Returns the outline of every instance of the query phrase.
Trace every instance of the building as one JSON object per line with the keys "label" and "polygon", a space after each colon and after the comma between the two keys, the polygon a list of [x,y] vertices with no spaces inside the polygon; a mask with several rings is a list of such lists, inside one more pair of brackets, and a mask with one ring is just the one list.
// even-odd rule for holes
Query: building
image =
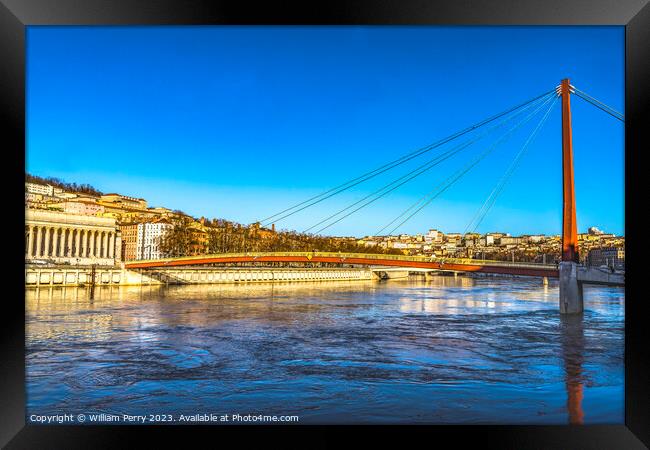
{"label": "building", "polygon": [[191,241],[190,248],[190,255],[194,256],[208,253],[209,234],[206,229],[199,223],[194,223],[189,226],[190,236]]}
{"label": "building", "polygon": [[[261,238],[262,239],[270,239],[275,237],[276,235],[275,229],[275,225],[273,224],[271,229],[261,227],[260,223],[257,222],[250,225],[249,230],[252,236]],[[340,238],[344,240],[350,238]],[[355,240],[356,242],[356,238],[352,238]]]}
{"label": "building", "polygon": [[588,229],[588,234],[593,235],[601,235],[606,234],[598,228],[594,226]]}
{"label": "building", "polygon": [[25,193],[25,204],[27,205],[42,202],[43,200],[43,194],[39,194],[27,191]]}
{"label": "building", "polygon": [[480,238],[470,237],[467,237],[463,238],[462,242],[466,248],[469,247],[473,247],[480,244],[479,239]]}
{"label": "building", "polygon": [[373,240],[361,239],[362,240],[358,240],[357,243],[358,245],[362,245],[366,247],[374,247],[378,245],[378,242]]}
{"label": "building", "polygon": [[53,203],[49,204],[52,206],[61,208],[63,212],[71,214],[95,216],[104,212],[104,206],[97,204],[97,202],[89,199],[80,198],[73,201],[68,200],[63,202]]}
{"label": "building", "polygon": [[123,260],[161,259],[164,256],[160,250],[160,244],[163,237],[167,231],[173,227],[168,221],[162,219],[154,221],[120,226],[123,241],[122,250],[122,256]]}
{"label": "building", "polygon": [[167,220],[159,220],[151,222],[138,224],[138,236],[137,259],[159,259],[164,256],[160,250],[160,244],[163,237],[173,226]]}
{"label": "building", "polygon": [[613,247],[607,247],[605,248],[599,248],[590,250],[587,257],[587,264],[591,266],[603,266],[612,267],[619,270],[625,270],[625,252],[623,248]]}
{"label": "building", "polygon": [[126,196],[114,193],[110,193],[101,196],[99,200],[100,204],[107,206],[122,208],[140,209],[145,210],[147,209],[147,203],[145,199]]}
{"label": "building", "polygon": [[93,264],[104,265],[114,265],[120,262],[121,248],[121,237],[114,220],[105,218],[34,209],[26,209],[25,216],[25,257],[26,263],[34,261],[46,261],[58,264],[89,265]]}
{"label": "building", "polygon": [[53,197],[55,192],[59,193],[63,190],[55,187],[46,183],[46,185],[42,184],[26,182],[25,185],[26,192],[34,194],[39,194],[44,196]]}
{"label": "building", "polygon": [[451,243],[447,243],[441,247],[442,254],[445,256],[453,256],[457,254],[459,250],[457,246],[455,244]]}
{"label": "building", "polygon": [[444,235],[439,230],[435,229],[430,229],[425,237],[425,240],[437,243],[442,243]]}
{"label": "building", "polygon": [[52,199],[60,198],[61,199],[68,199],[78,197],[78,194],[73,192],[67,192],[62,189],[49,184],[44,184],[25,182],[25,189],[26,193],[35,194],[39,194],[45,197]]}
{"label": "building", "polygon": [[170,217],[173,213],[169,209],[160,207],[154,208],[148,208],[146,200],[140,198],[130,197],[113,193],[111,194],[102,195],[98,200],[98,204],[103,207],[103,211],[97,214],[103,217],[109,217],[113,218],[121,224],[133,224],[151,222],[164,217]]}
{"label": "building", "polygon": [[137,224],[133,224],[127,225],[121,224],[119,228],[121,232],[122,242],[122,254],[121,256],[123,261],[128,261],[135,260],[137,256],[137,251],[136,253],[138,238],[138,228]]}
{"label": "building", "polygon": [[65,199],[73,199],[78,197],[78,194],[71,192],[67,192],[60,190],[58,193],[56,189],[55,189],[54,193],[54,197],[56,198]]}
{"label": "building", "polygon": [[149,212],[156,215],[165,217],[170,216],[173,214],[173,210],[163,207],[150,207],[149,206],[148,211]]}
{"label": "building", "polygon": [[499,245],[504,246],[513,245],[517,245],[521,243],[522,243],[523,239],[521,237],[503,236],[499,238]]}

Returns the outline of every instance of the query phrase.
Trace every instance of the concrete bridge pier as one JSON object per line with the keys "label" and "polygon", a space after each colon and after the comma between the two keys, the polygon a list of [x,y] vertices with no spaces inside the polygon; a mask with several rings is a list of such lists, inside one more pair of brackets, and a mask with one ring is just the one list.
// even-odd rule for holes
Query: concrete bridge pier
{"label": "concrete bridge pier", "polygon": [[583,289],[582,284],[578,280],[578,264],[574,262],[564,261],[559,263],[559,290],[560,314],[570,314],[583,313],[584,308],[583,301]]}
{"label": "concrete bridge pier", "polygon": [[375,273],[379,278],[384,280],[388,279],[392,279],[409,278],[409,270],[374,270]]}

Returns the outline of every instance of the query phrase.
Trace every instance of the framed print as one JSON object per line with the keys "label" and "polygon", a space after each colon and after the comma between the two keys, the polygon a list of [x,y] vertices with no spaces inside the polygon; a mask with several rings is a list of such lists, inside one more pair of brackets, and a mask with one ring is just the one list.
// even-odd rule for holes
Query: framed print
{"label": "framed print", "polygon": [[[643,1],[466,3],[408,2],[246,7],[232,2],[56,2],[3,0],[3,111],[7,128],[9,208],[18,210],[7,217],[9,242],[7,284],[19,292],[6,297],[2,443],[9,448],[117,447],[144,433],[169,443],[195,433],[271,443],[292,436],[300,448],[333,445],[342,429],[359,432],[360,443],[400,443],[405,435],[486,443],[496,448],[643,448],[648,445],[647,347],[643,339],[643,299],[636,288],[641,235],[633,215],[643,203],[640,194],[643,114],[647,104],[649,6]],[[24,185],[25,203],[19,206],[17,188]]]}

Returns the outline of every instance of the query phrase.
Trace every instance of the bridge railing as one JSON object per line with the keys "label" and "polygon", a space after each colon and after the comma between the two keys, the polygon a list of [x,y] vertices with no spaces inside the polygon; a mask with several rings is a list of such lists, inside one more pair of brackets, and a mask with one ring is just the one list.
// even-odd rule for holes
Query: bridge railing
{"label": "bridge railing", "polygon": [[189,263],[195,261],[208,259],[248,257],[255,259],[263,257],[304,257],[309,260],[315,257],[339,258],[343,264],[346,259],[387,260],[413,262],[429,262],[447,264],[480,265],[484,266],[527,267],[545,269],[554,269],[558,266],[554,264],[550,264],[527,262],[514,262],[490,260],[465,258],[453,258],[422,256],[415,256],[383,254],[348,253],[336,252],[247,252],[243,253],[233,253],[211,254],[166,258],[151,260],[136,260],[127,262],[132,264],[159,263],[185,261]]}

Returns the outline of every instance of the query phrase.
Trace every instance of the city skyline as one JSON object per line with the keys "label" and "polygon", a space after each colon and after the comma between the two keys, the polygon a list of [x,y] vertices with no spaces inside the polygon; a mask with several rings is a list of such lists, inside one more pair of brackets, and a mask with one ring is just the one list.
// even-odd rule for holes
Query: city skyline
{"label": "city skyline", "polygon": [[[538,235],[546,235],[543,233],[525,233],[516,235],[506,230],[489,230],[481,233],[475,232],[471,232],[463,233],[457,230],[447,230],[434,226],[430,226],[425,229],[417,231],[413,233],[396,233],[390,236],[409,235],[413,236],[426,234],[430,231],[438,231],[444,234],[478,234],[482,235],[491,234],[503,234],[511,236]],[[589,234],[593,231],[596,234],[600,233],[605,234],[616,234],[600,228],[596,225],[590,225],[578,230],[578,234]],[[136,201],[147,201],[147,199],[133,193],[121,193],[105,192],[104,195],[116,195],[129,197]],[[219,217],[208,217],[201,215],[189,215],[196,220],[203,218],[210,220],[219,219],[228,220],[227,218]],[[367,234],[362,236],[353,236],[359,238],[378,236],[388,236],[390,235],[371,235]],[[150,208],[162,208],[171,209],[164,205],[151,205]],[[76,183],[72,180],[61,180],[59,181],[70,183]],[[554,236],[560,236],[560,233],[548,234],[549,237]],[[46,182],[41,183],[46,186],[54,186]],[[335,237],[352,237],[348,236],[340,235]],[[65,189],[62,189],[63,192],[72,192]],[[186,212],[181,207],[180,211]],[[282,228],[278,228],[278,231],[282,231]],[[291,232],[296,230],[287,230]],[[616,235],[620,237],[625,235]],[[244,225],[252,225],[250,224],[241,224]]]}
{"label": "city skyline", "polygon": [[[385,27],[327,27],[323,29],[239,28],[230,29],[169,27],[153,30],[142,27],[100,29],[32,27],[28,31],[28,97],[27,170],[34,174],[90,184],[103,191],[144,197],[152,204],[182,210],[188,214],[251,223],[316,194],[553,87],[566,75],[574,84],[623,111],[623,30],[616,27],[544,28]],[[578,98],[572,101],[579,231],[595,226],[618,235],[624,235],[623,127]],[[559,113],[557,106],[507,187],[477,232],[502,231],[514,234],[560,234],[561,208]],[[528,128],[463,180],[396,233],[413,234],[435,228],[448,232],[462,232],[526,137]],[[369,236],[459,164],[448,163],[328,230],[325,234]],[[278,228],[301,230],[323,217],[371,192],[394,176],[388,176],[304,213],[277,224]],[[515,60],[510,52],[537,49],[536,59],[552,53],[557,60],[533,67],[530,54]],[[557,55],[558,40],[571,39],[575,45],[570,57]],[[170,61],[186,63],[184,70]]]}

